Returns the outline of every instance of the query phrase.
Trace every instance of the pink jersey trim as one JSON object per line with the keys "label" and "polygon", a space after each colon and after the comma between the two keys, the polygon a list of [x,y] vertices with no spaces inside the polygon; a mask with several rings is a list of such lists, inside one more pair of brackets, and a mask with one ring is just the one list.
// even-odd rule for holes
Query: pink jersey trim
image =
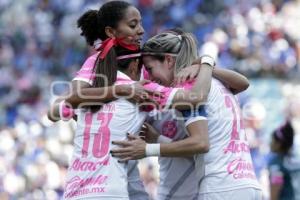
{"label": "pink jersey trim", "polygon": [[150,76],[148,71],[146,69],[144,65],[143,64],[142,70],[141,79],[150,80]]}
{"label": "pink jersey trim", "polygon": [[146,84],[144,86],[145,89],[153,90],[151,91],[157,91],[161,93],[164,96],[160,97],[153,96],[153,99],[157,101],[161,106],[166,107],[164,106],[169,106],[170,102],[171,102],[173,97],[177,90],[176,88],[166,87],[165,87],[153,82]]}
{"label": "pink jersey trim", "polygon": [[81,68],[76,74],[75,78],[72,80],[80,80],[85,82],[89,82],[87,83],[92,84],[95,77],[95,73],[93,71],[94,66],[98,56],[99,52],[97,52],[88,58],[84,63]]}

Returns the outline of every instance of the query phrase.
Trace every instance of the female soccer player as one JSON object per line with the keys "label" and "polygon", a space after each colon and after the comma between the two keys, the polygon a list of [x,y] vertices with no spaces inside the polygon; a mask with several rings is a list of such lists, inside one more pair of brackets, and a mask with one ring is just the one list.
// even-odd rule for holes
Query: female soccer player
{"label": "female soccer player", "polygon": [[[164,159],[159,165],[164,167],[160,169],[159,199],[181,199],[180,193],[185,192],[189,192],[190,187],[195,185],[195,179],[199,178],[199,193],[194,196],[190,195],[189,199],[209,199],[247,199],[252,200],[257,199],[261,199],[261,192],[254,173],[248,145],[240,114],[240,109],[236,100],[230,91],[219,81],[213,80],[212,85],[205,108],[206,115],[201,112],[196,112],[197,115],[207,120],[210,145],[209,153],[204,154],[204,160],[201,165],[202,157],[198,156],[194,162],[186,158],[178,159]],[[170,85],[174,78],[174,71],[177,71],[182,65],[178,64],[186,57],[194,58],[191,51],[181,54],[180,50],[183,41],[187,39],[185,34],[178,34],[170,32],[160,34],[148,40],[143,47],[143,61],[152,78],[164,85]],[[115,144],[124,145],[123,149],[113,150],[113,155],[121,157],[123,161],[144,157],[148,145],[138,138],[131,137],[131,141],[116,141]],[[184,145],[180,145],[180,141],[166,144],[160,144],[160,156],[181,156],[186,150]],[[165,128],[158,123],[153,123],[154,127],[161,131]],[[197,176],[197,172],[202,165],[203,169],[203,177]],[[166,134],[173,136],[171,141],[179,139],[172,134]],[[182,86],[188,89],[188,83]],[[194,71],[198,71],[197,67],[193,67]],[[186,113],[186,116],[191,116],[191,113]],[[159,140],[163,142],[171,142],[166,140]]]}
{"label": "female soccer player", "polygon": [[[121,1],[116,1],[103,4],[99,11],[95,10],[91,10],[85,13],[78,21],[78,27],[82,29],[82,34],[86,39],[89,45],[94,46],[96,49],[100,47],[99,43],[101,39],[104,40],[108,38],[122,38],[121,43],[127,45],[131,48],[135,49],[140,46],[140,43],[144,30],[141,24],[141,19],[140,14],[136,8],[127,2]],[[143,185],[140,179],[136,161],[128,163],[128,191],[131,200],[141,200],[148,199],[148,196],[144,190]],[[72,81],[72,92],[81,94],[81,90],[84,88],[91,87],[92,79],[87,81],[85,67],[91,65],[93,67],[98,55],[97,53],[88,58],[79,74],[84,76],[77,76],[80,78]],[[61,98],[56,101],[52,107],[48,115],[51,120],[56,121],[60,119],[68,120],[73,114],[73,110],[68,108]],[[127,87],[113,85],[102,90],[99,87],[96,91],[101,94],[107,93],[112,94],[114,90],[118,96],[127,95],[128,87]],[[112,67],[117,67],[113,64],[116,62],[115,51],[113,50],[108,54],[99,65],[105,63],[109,63],[113,65]],[[145,89],[130,87],[130,92],[134,92],[133,99],[140,100],[145,94]],[[128,66],[130,62],[136,61],[136,56],[130,59],[117,61],[119,65]],[[83,145],[82,140],[80,143],[80,138],[86,141],[88,137],[88,135],[83,139],[79,134],[76,141],[75,139],[75,145]],[[112,96],[105,96],[109,100],[117,99]],[[91,163],[86,157],[85,159],[86,165]],[[102,97],[98,94],[97,98],[99,99]],[[57,111],[61,111],[59,116]],[[93,84],[97,85],[96,80]],[[81,160],[77,160],[77,165],[79,162]],[[111,58],[114,61],[110,61]]]}
{"label": "female soccer player", "polygon": [[285,122],[287,123],[273,132],[271,146],[271,151],[274,153],[270,157],[268,165],[270,177],[270,195],[271,193],[270,200],[280,200],[291,199],[291,200],[295,199],[295,191],[293,191],[292,180],[291,174],[284,164],[285,160],[288,160],[290,151],[293,145],[294,135],[294,131],[292,126],[290,122]]}

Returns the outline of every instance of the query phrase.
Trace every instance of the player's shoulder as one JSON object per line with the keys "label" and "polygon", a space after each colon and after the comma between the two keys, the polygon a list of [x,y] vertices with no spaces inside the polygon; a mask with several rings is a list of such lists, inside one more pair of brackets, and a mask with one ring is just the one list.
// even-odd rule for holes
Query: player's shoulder
{"label": "player's shoulder", "polygon": [[225,87],[222,82],[217,79],[213,78],[212,77],[211,87],[216,88],[224,88]]}
{"label": "player's shoulder", "polygon": [[225,87],[224,86],[219,80],[213,78],[211,83],[210,96],[216,96],[220,94]]}
{"label": "player's shoulder", "polygon": [[95,53],[89,56],[85,61],[82,66],[82,68],[89,68],[94,67],[94,65],[97,59],[99,53],[97,53],[99,52]]}

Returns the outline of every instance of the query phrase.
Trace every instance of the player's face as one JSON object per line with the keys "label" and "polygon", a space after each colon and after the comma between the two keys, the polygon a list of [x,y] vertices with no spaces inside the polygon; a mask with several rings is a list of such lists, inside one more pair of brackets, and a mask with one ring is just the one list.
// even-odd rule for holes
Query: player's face
{"label": "player's face", "polygon": [[161,61],[152,56],[143,56],[143,63],[145,67],[149,74],[151,80],[156,82],[162,85],[166,86],[170,86],[173,81],[174,77],[174,58],[169,56],[166,56],[164,60],[165,61]]}
{"label": "player's face", "polygon": [[131,6],[126,9],[124,18],[119,22],[117,26],[114,30],[113,32],[115,37],[118,38],[124,38],[124,42],[127,44],[134,44],[138,46],[139,48],[141,45],[142,39],[143,33],[144,35],[144,30],[142,26],[140,13],[135,7]]}

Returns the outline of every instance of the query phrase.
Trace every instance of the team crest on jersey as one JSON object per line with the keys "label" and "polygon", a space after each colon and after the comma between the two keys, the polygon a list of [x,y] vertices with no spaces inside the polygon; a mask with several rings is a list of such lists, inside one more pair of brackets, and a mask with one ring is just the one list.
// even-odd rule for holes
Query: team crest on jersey
{"label": "team crest on jersey", "polygon": [[175,134],[176,136],[177,129],[176,122],[174,121],[165,121],[162,126],[162,134],[167,137],[172,138],[174,138]]}

